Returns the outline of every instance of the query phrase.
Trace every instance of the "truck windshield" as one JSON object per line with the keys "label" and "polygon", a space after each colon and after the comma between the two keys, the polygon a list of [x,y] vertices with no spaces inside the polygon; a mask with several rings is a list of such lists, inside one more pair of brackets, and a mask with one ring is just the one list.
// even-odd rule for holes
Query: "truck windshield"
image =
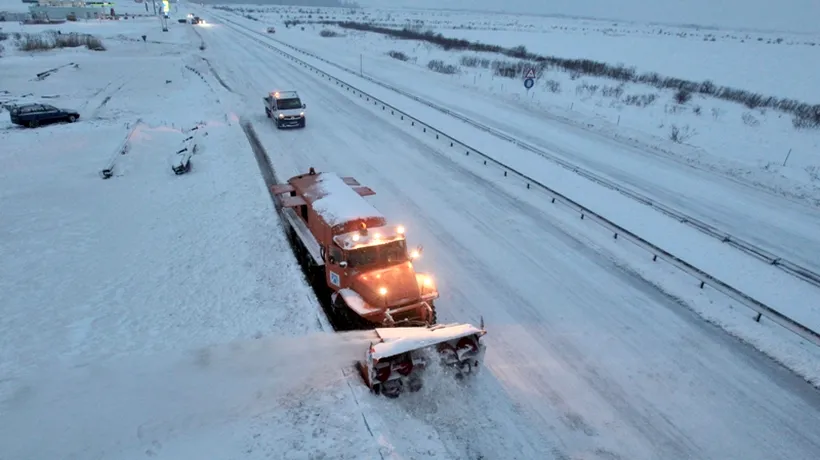
{"label": "truck windshield", "polygon": [[299,98],[291,98],[289,99],[281,99],[277,100],[276,105],[280,110],[297,109],[302,108],[302,104]]}
{"label": "truck windshield", "polygon": [[350,267],[357,267],[375,265],[393,265],[405,262],[408,260],[406,245],[406,240],[402,240],[394,241],[389,243],[356,249],[348,251],[347,260]]}

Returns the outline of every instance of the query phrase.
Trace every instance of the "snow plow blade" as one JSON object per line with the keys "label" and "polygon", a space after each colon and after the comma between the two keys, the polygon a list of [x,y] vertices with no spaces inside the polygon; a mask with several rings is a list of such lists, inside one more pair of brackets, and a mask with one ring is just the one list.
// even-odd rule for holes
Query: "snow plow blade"
{"label": "snow plow blade", "polygon": [[459,324],[437,325],[426,327],[401,327],[379,328],[374,330],[377,342],[372,343],[363,362],[359,363],[360,370],[365,381],[373,392],[393,398],[398,397],[404,390],[417,391],[422,388],[422,375],[430,356],[438,356],[440,364],[444,367],[453,369],[456,378],[463,378],[477,371],[483,361],[485,346],[480,340],[486,333],[482,322],[480,328],[469,324]]}

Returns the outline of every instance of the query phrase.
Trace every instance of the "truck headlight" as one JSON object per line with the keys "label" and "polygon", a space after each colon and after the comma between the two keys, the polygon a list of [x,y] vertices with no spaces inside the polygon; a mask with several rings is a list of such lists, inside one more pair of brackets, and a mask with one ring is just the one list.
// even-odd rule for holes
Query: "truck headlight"
{"label": "truck headlight", "polygon": [[300,112],[300,117],[304,117],[305,113],[304,115],[304,112]]}
{"label": "truck headlight", "polygon": [[284,119],[285,116],[283,116],[285,115],[280,113],[278,117],[281,119]]}

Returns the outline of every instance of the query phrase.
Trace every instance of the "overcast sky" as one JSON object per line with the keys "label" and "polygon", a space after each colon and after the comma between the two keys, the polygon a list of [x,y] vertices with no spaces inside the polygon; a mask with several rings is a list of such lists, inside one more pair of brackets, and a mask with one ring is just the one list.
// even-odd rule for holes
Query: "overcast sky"
{"label": "overcast sky", "polygon": [[820,0],[356,0],[361,6],[415,6],[425,8],[444,8],[498,10],[521,13],[577,15],[647,22],[662,22],[710,25],[738,28],[770,29],[820,33]]}

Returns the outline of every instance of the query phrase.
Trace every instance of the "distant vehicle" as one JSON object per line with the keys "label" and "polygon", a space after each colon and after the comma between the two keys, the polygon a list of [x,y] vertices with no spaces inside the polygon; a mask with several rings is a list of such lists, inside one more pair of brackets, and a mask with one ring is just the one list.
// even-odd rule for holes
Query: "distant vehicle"
{"label": "distant vehicle", "polygon": [[271,93],[264,98],[266,114],[268,118],[274,118],[277,128],[294,127],[299,127],[304,128],[306,124],[306,119],[305,114],[306,104],[302,103],[296,91],[276,91]]}
{"label": "distant vehicle", "polygon": [[204,20],[197,16],[194,16],[191,21],[191,24],[194,25],[202,23],[204,23]]}
{"label": "distant vehicle", "polygon": [[62,109],[46,104],[34,103],[23,105],[9,107],[10,119],[13,124],[35,128],[41,125],[62,122],[74,123],[81,116],[77,111],[66,109]]}
{"label": "distant vehicle", "polygon": [[267,28],[267,33],[275,34],[274,33],[276,32],[275,28],[271,26]]}

